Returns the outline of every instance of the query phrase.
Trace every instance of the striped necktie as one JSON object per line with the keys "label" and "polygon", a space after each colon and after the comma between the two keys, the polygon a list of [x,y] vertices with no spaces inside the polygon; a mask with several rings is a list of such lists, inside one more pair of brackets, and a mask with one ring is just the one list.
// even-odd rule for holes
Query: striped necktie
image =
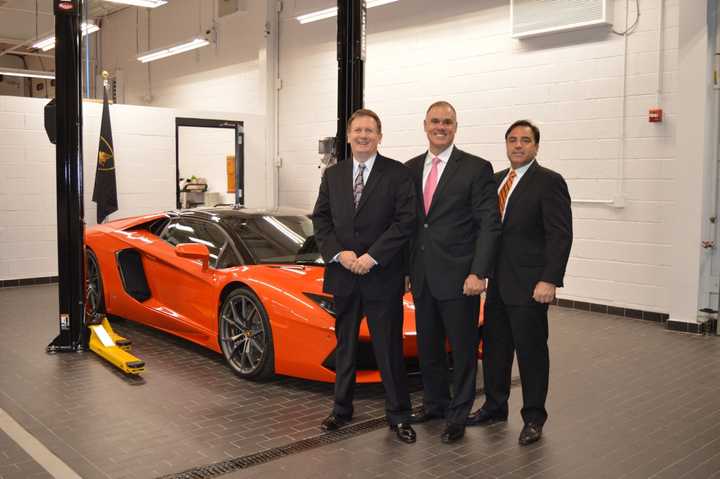
{"label": "striped necktie", "polygon": [[516,174],[515,170],[511,170],[508,176],[506,181],[503,185],[498,194],[498,206],[501,217],[504,217],[505,210],[507,198],[512,187]]}
{"label": "striped necktie", "polygon": [[364,186],[364,171],[367,165],[363,164],[358,164],[358,172],[354,182],[354,205],[357,210]]}

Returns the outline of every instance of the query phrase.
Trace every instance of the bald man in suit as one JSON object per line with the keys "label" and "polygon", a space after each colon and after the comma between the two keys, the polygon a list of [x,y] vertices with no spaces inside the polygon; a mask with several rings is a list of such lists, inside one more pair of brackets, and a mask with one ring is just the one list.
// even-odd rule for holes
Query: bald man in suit
{"label": "bald man in suit", "polygon": [[[485,290],[487,278],[491,277],[500,230],[496,191],[491,163],[461,150],[454,145],[457,122],[455,109],[449,102],[441,101],[429,105],[423,125],[428,139],[428,150],[406,163],[414,177],[418,198],[418,227],[413,241],[410,262],[410,276],[415,307],[420,361],[424,389],[423,410],[410,418],[414,422],[421,422],[443,417],[447,423],[440,440],[445,443],[452,443],[464,437],[466,420],[475,399],[480,295]],[[453,363],[452,376],[448,367],[446,341],[450,343]]]}

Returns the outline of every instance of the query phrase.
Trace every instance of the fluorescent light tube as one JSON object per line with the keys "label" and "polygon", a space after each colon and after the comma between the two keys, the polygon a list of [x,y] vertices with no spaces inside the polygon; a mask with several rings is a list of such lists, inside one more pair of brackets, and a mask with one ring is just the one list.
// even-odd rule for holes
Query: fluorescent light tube
{"label": "fluorescent light tube", "polygon": [[21,69],[7,68],[2,67],[0,70],[0,75],[23,77],[39,78],[46,79],[55,79],[55,73],[48,71],[25,70]]}
{"label": "fluorescent light tube", "polygon": [[372,8],[378,6],[380,6],[396,2],[399,0],[367,0],[366,4],[367,8]]}
{"label": "fluorescent light tube", "polygon": [[[333,17],[337,15],[337,6],[313,12],[296,17],[299,23],[304,24],[329,18]],[[399,0],[367,0],[366,5],[367,8],[371,8],[396,2]]]}
{"label": "fluorescent light tube", "polygon": [[43,51],[47,51],[55,47],[55,36],[50,36],[38,41],[32,45],[32,48],[40,49]]}
{"label": "fluorescent light tube", "polygon": [[[52,50],[55,46],[55,36],[50,36],[38,41],[31,46],[34,48],[44,51]],[[96,32],[100,29],[96,24],[92,23],[81,23],[82,36]]]}
{"label": "fluorescent light tube", "polygon": [[300,24],[304,24],[324,19],[333,17],[337,15],[338,7],[332,7],[330,8],[313,12],[296,17]]}
{"label": "fluorescent light tube", "polygon": [[143,63],[149,62],[170,56],[188,51],[209,45],[211,43],[206,39],[201,37],[197,37],[189,41],[172,46],[150,51],[140,54],[137,58],[137,60]]}
{"label": "fluorescent light tube", "polygon": [[130,5],[149,8],[155,8],[167,4],[167,0],[107,0],[109,2]]}

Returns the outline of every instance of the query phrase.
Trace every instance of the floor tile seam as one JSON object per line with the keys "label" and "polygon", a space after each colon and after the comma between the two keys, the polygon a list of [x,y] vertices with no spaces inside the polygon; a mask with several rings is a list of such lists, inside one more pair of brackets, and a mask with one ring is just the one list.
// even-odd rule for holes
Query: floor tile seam
{"label": "floor tile seam", "polygon": [[[697,465],[697,466],[681,476],[677,479],[681,479],[688,476],[690,474],[704,466],[706,464],[711,463],[709,462],[716,458],[720,458],[720,450],[719,452]],[[718,466],[718,471],[720,471],[720,466]]]}
{"label": "floor tile seam", "polygon": [[[28,411],[20,404],[4,392],[0,392],[0,399],[3,398],[15,408],[19,410],[33,422],[40,426],[44,433],[53,437],[58,444],[61,444],[69,449],[86,463],[98,472],[104,475],[101,468],[81,452],[69,444],[56,434],[54,430],[36,416]],[[13,418],[6,410],[3,406],[2,401],[0,401],[0,412],[6,414],[9,419],[17,424],[19,428],[24,431],[41,445],[45,449],[51,454],[55,455],[41,440],[29,432],[27,428]]]}
{"label": "floor tile seam", "polygon": [[60,479],[83,479],[71,467],[48,449],[36,438],[26,430],[3,409],[0,409],[0,427],[22,450],[26,452],[31,459],[54,477]]}

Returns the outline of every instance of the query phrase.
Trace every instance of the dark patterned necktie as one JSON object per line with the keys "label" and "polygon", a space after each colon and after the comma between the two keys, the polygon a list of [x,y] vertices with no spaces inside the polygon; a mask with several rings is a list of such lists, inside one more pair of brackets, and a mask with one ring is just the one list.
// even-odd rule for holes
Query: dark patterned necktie
{"label": "dark patterned necktie", "polygon": [[358,172],[354,182],[354,205],[357,210],[363,190],[364,186],[364,180],[363,182],[364,175],[364,171],[366,167],[364,164],[358,164]]}

